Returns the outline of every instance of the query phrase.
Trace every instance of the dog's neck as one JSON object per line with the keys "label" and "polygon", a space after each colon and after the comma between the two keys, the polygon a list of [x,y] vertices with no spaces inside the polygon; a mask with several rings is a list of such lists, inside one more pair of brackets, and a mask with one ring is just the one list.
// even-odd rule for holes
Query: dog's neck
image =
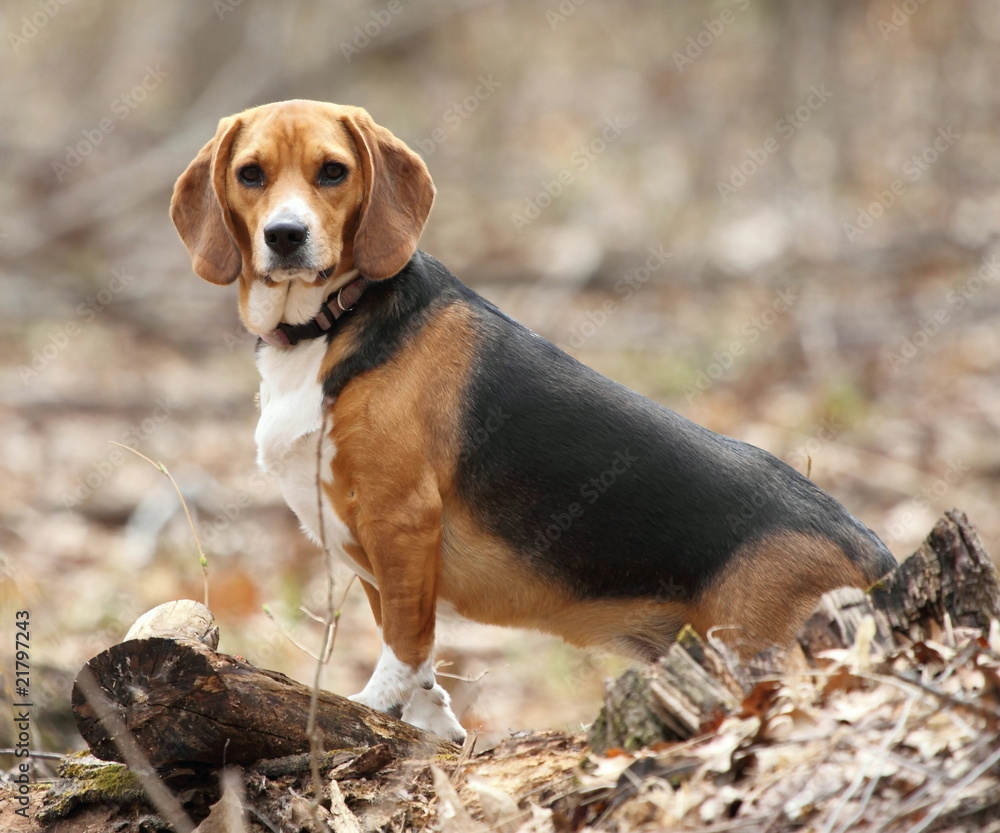
{"label": "dog's neck", "polygon": [[326,299],[314,318],[307,322],[295,325],[283,322],[278,324],[276,328],[263,336],[262,340],[266,343],[278,347],[293,346],[302,341],[318,338],[332,331],[340,318],[354,307],[367,288],[367,282],[364,277],[356,276],[351,280],[342,285]]}
{"label": "dog's neck", "polygon": [[418,332],[434,311],[458,299],[465,288],[432,257],[418,250],[402,270],[391,278],[371,281],[361,302],[349,317],[350,336],[336,352],[337,361],[325,366],[324,391],[329,400],[336,399],[342,390],[352,379],[393,359]]}

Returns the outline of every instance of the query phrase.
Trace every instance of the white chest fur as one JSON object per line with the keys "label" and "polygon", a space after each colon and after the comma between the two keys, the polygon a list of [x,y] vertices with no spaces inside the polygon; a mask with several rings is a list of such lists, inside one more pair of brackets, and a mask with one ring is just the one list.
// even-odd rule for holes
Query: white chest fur
{"label": "white chest fur", "polygon": [[290,348],[278,348],[263,344],[257,355],[258,369],[261,377],[260,396],[260,416],[255,435],[258,451],[257,464],[265,471],[275,471],[277,467],[288,455],[296,441],[321,429],[323,420],[322,408],[323,394],[319,373],[326,346],[325,340],[313,339]]}
{"label": "white chest fur", "polygon": [[319,370],[327,347],[325,339],[314,339],[289,348],[278,348],[263,344],[256,357],[260,376],[260,416],[255,435],[258,465],[264,471],[275,475],[285,500],[297,516],[305,532],[318,544],[325,543],[330,551],[339,555],[366,579],[371,580],[344,552],[343,546],[354,541],[351,533],[332,510],[319,482],[330,485],[332,474],[331,465],[337,450],[329,436],[330,424],[323,425],[323,393]]}

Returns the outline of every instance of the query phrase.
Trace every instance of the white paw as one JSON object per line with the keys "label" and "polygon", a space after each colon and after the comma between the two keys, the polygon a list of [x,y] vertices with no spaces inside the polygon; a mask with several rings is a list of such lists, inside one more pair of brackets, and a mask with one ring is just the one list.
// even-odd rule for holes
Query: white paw
{"label": "white paw", "polygon": [[397,718],[401,716],[404,704],[409,701],[414,691],[422,687],[431,688],[434,684],[433,662],[429,659],[416,668],[399,661],[392,650],[388,645],[383,645],[383,649],[371,678],[362,691],[350,697],[350,699],[391,715]]}
{"label": "white paw", "polygon": [[386,713],[400,720],[403,710],[403,697],[386,696],[386,692],[378,691],[370,691],[370,683],[361,692],[348,696],[350,700],[357,702],[379,711]]}
{"label": "white paw", "polygon": [[466,739],[466,732],[459,722],[451,708],[449,694],[436,682],[430,690],[419,688],[414,690],[402,713],[402,719],[414,726],[461,744]]}

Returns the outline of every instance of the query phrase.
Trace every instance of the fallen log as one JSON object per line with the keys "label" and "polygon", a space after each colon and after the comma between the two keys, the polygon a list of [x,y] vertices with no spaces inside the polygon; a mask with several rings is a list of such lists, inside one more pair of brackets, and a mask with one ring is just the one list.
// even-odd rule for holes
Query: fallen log
{"label": "fallen log", "polygon": [[[156,769],[170,765],[241,765],[308,752],[311,745],[306,731],[312,689],[277,672],[257,668],[241,659],[216,652],[198,636],[198,631],[208,632],[211,644],[211,614],[201,604],[179,603],[178,615],[189,616],[197,610],[197,628],[185,628],[146,615],[165,635],[151,635],[148,627],[138,633],[145,634],[114,646],[91,659],[79,673],[72,694],[72,709],[79,731],[98,759],[130,763],[122,746],[131,743]],[[399,757],[426,757],[458,754],[457,745],[334,693],[318,692],[316,723],[324,751],[384,746],[389,754]]]}
{"label": "fallen log", "polygon": [[634,750],[668,741],[684,740],[711,728],[721,717],[734,711],[762,680],[772,677],[791,664],[818,665],[825,651],[850,648],[862,637],[873,656],[885,656],[894,650],[927,639],[935,639],[956,626],[988,631],[991,620],[1000,619],[1000,583],[996,568],[975,530],[962,511],[952,510],[944,514],[919,549],[866,593],[856,588],[843,588],[826,593],[799,633],[797,645],[789,652],[773,651],[743,665],[722,644],[686,630],[661,660],[643,668],[632,669],[606,686],[604,705],[587,738],[593,749],[600,752],[612,748]]}

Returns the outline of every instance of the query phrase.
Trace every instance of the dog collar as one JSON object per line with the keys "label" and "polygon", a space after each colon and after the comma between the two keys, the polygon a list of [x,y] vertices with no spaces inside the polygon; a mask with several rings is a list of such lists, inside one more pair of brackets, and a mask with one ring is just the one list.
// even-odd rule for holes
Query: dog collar
{"label": "dog collar", "polygon": [[367,284],[366,280],[359,276],[341,288],[327,299],[313,319],[303,324],[296,325],[281,323],[273,330],[262,337],[265,342],[274,346],[293,346],[300,341],[312,339],[322,336],[333,329],[337,320],[352,309],[365,291]]}

